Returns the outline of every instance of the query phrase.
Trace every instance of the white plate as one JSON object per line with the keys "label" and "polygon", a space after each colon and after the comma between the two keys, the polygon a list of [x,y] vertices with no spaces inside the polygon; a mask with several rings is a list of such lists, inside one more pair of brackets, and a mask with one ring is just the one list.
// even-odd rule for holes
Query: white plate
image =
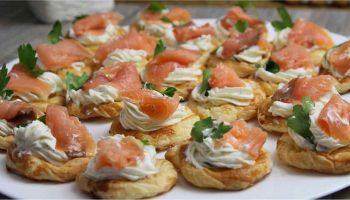
{"label": "white plate", "polygon": [[[195,188],[184,180],[180,174],[176,186],[169,192],[156,198],[169,199],[211,199],[254,198],[300,198],[311,199],[324,196],[350,186],[350,175],[327,175],[300,170],[285,166],[279,162],[276,158],[275,150],[277,135],[269,135],[265,148],[271,152],[274,164],[271,174],[254,186],[242,191],[224,191],[201,189]],[[92,198],[88,194],[81,192],[76,186],[74,182],[62,184],[56,183],[32,181],[21,177],[7,171],[5,165],[5,154],[0,154],[0,192],[12,198],[81,198]],[[95,139],[107,135],[110,127],[110,121],[106,120],[83,122],[92,134]],[[344,42],[346,38],[338,34],[332,33],[332,38],[338,43]],[[208,22],[213,23],[214,19],[202,19],[196,21],[199,25]],[[9,62],[7,66],[11,68],[16,61]],[[274,34],[273,30],[269,24],[268,26],[272,36]],[[346,95],[346,99],[350,100],[350,96]],[[249,122],[252,124],[256,124],[256,122]]]}

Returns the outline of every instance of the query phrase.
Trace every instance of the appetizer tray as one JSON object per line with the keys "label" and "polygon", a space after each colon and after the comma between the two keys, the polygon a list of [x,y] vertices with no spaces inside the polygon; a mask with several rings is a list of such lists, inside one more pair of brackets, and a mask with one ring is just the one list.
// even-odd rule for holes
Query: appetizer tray
{"label": "appetizer tray", "polygon": [[[165,194],[155,197],[159,199],[217,199],[264,198],[295,198],[312,199],[324,196],[350,186],[350,175],[328,175],[305,171],[300,170],[283,165],[277,160],[275,151],[278,135],[270,134],[266,143],[265,147],[272,155],[274,165],[271,174],[254,186],[242,191],[221,191],[195,188],[185,181],[183,177],[179,174],[179,178],[177,183],[171,191]],[[12,173],[8,173],[5,166],[5,153],[0,153],[0,192],[12,198],[67,198],[71,199],[76,198],[90,198],[92,197],[77,188],[75,182],[67,183],[56,183],[31,181],[16,175]],[[96,141],[99,137],[107,136],[111,124],[111,120],[96,120],[92,121],[83,121]],[[344,42],[347,38],[335,33],[331,33],[332,37],[336,44]],[[207,22],[214,23],[215,19],[197,19],[196,22],[200,25]],[[266,22],[269,31],[269,35],[272,39],[275,33],[270,24]],[[11,68],[18,60],[13,60],[6,65]],[[350,102],[350,94],[343,95],[343,98]],[[250,125],[259,126],[255,120],[249,122]],[[164,157],[164,153],[158,153],[159,158]]]}

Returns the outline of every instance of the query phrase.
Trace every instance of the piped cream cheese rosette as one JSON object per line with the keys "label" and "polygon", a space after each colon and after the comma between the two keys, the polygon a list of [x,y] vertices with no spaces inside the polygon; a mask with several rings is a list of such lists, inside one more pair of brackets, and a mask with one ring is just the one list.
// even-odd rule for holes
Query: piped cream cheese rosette
{"label": "piped cream cheese rosette", "polygon": [[343,173],[350,173],[348,166],[349,161],[350,127],[350,119],[349,114],[350,108],[350,104],[343,99],[339,94],[332,94],[313,102],[310,97],[304,97],[302,101],[301,105],[293,105],[293,115],[287,119],[288,128],[288,134],[286,134],[279,139],[277,145],[277,153],[280,160],[286,164],[298,168],[317,171],[324,173],[332,173],[336,174]]}
{"label": "piped cream cheese rosette", "polygon": [[188,103],[189,108],[203,119],[210,116],[216,119],[227,121],[232,121],[241,118],[247,120],[255,118],[258,105],[265,99],[265,93],[260,88],[258,84],[251,80],[244,79],[240,79],[232,68],[230,68],[220,63],[215,69],[207,69],[204,71],[202,83],[196,86],[192,92],[191,97]]}
{"label": "piped cream cheese rosette", "polygon": [[69,116],[66,108],[61,106],[51,105],[47,107],[46,116],[41,120],[35,120],[27,124],[14,129],[15,135],[14,141],[7,150],[6,165],[9,170],[19,175],[35,180],[45,180],[59,182],[67,182],[73,180],[77,174],[85,168],[91,156],[94,155],[96,146],[91,136],[88,131],[80,122],[78,118]]}
{"label": "piped cream cheese rosette", "polygon": [[161,40],[157,43],[156,50],[155,49],[156,54],[154,58],[147,64],[145,70],[141,73],[141,77],[144,82],[152,83],[157,89],[163,90],[167,87],[175,87],[177,91],[177,94],[184,98],[185,100],[189,97],[190,93],[193,89],[200,81],[202,74],[202,70],[204,67],[203,63],[200,62],[200,52],[186,49],[166,49]]}
{"label": "piped cream cheese rosette", "polygon": [[350,64],[349,66],[350,58],[350,41],[347,41],[328,50],[323,58],[322,66],[325,71],[330,74],[338,80],[337,90],[341,93],[343,93],[347,92],[350,88]]}
{"label": "piped cream cheese rosette", "polygon": [[266,33],[264,29],[266,27],[255,27],[251,28],[243,25],[249,22],[245,21],[239,21],[235,26],[237,30],[231,33],[229,38],[224,41],[223,43],[209,59],[208,64],[209,67],[215,67],[218,63],[223,63],[235,70],[239,77],[245,78],[250,76],[254,74],[256,70],[256,65],[261,64],[266,62],[270,55],[272,48],[271,44],[267,40]]}
{"label": "piped cream cheese rosette", "polygon": [[241,190],[253,185],[270,173],[272,166],[272,162],[269,153],[262,149],[267,137],[267,133],[258,128],[249,128],[244,120],[238,120],[230,123],[218,122],[209,117],[195,123],[192,129],[191,134],[193,139],[190,143],[176,146],[168,150],[166,154],[166,159],[172,162],[185,178],[189,182],[197,187],[206,188],[212,188],[222,190]]}
{"label": "piped cream cheese rosette", "polygon": [[172,146],[186,142],[190,139],[190,131],[193,123],[199,119],[199,117],[191,112],[189,108],[179,102],[180,100],[179,96],[174,95],[176,90],[173,88],[169,88],[163,92],[159,92],[154,89],[144,89],[127,91],[122,94],[124,106],[119,117],[114,120],[109,134],[121,134],[133,136],[139,139],[146,139],[159,150],[167,149]]}
{"label": "piped cream cheese rosette", "polygon": [[127,90],[140,89],[142,86],[140,78],[134,63],[129,62],[127,63],[118,63],[108,67],[104,67],[95,72],[89,81],[87,76],[78,77],[74,75],[71,75],[65,79],[67,89],[67,93],[66,97],[67,101],[67,107],[70,113],[82,119],[85,119],[99,117],[110,118],[118,116],[122,108],[122,100],[120,94],[120,92]]}
{"label": "piped cream cheese rosette", "polygon": [[139,72],[143,69],[153,55],[154,50],[156,45],[156,39],[144,32],[137,32],[134,30],[132,30],[126,34],[122,37],[116,38],[108,42],[101,45],[97,50],[95,56],[95,60],[101,65],[107,67],[116,64],[126,62],[131,62],[135,63],[136,67]]}
{"label": "piped cream cheese rosette", "polygon": [[271,97],[266,99],[258,108],[258,121],[263,128],[269,131],[281,133],[286,133],[288,130],[287,123],[286,119],[293,115],[293,106],[301,104],[303,96],[309,96],[312,101],[323,101],[328,98],[334,94],[339,94],[335,88],[336,80],[329,75],[319,75],[321,76],[311,77],[297,78],[292,80],[287,84],[280,87]]}
{"label": "piped cream cheese rosette", "polygon": [[271,58],[264,64],[259,65],[257,70],[255,76],[259,81],[260,84],[269,97],[271,95],[277,90],[278,83],[282,83],[286,84],[291,80],[300,77],[309,77],[318,75],[319,71],[319,67],[314,65],[311,60],[311,57],[308,51],[303,47],[299,45],[295,44],[288,44],[288,45],[272,53]]}
{"label": "piped cream cheese rosette", "polygon": [[[87,192],[89,192],[101,198],[130,199],[134,199],[150,197],[169,191],[175,185],[177,178],[177,172],[169,161],[162,159],[156,159],[156,152],[154,147],[149,144],[147,140],[138,140],[131,136],[126,136],[118,135],[103,138],[98,141],[98,148],[97,153],[90,161],[85,171],[77,176],[76,181],[79,188]],[[105,190],[100,187],[101,184],[107,185]]]}

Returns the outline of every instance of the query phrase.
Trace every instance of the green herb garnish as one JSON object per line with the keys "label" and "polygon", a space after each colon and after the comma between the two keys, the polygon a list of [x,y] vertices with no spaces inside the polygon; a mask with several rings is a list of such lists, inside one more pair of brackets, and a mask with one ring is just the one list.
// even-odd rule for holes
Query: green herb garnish
{"label": "green herb garnish", "polygon": [[0,97],[3,99],[9,100],[12,96],[13,92],[12,90],[8,90],[7,91],[6,86],[10,79],[10,76],[8,76],[8,70],[5,64],[4,63],[0,71]]}
{"label": "green herb garnish", "polygon": [[219,139],[223,137],[225,133],[226,133],[231,130],[232,127],[230,126],[224,125],[222,121],[218,126],[218,128],[214,130],[211,136],[214,139]]}
{"label": "green herb garnish", "polygon": [[240,20],[236,22],[234,26],[234,29],[237,31],[242,33],[245,32],[246,29],[248,28],[249,24],[247,21],[243,20]]}
{"label": "green herb garnish", "polygon": [[193,127],[191,131],[191,135],[193,139],[197,142],[203,142],[204,137],[203,132],[205,129],[213,127],[213,119],[210,117],[207,118],[196,122],[195,122]]}
{"label": "green herb garnish", "polygon": [[279,6],[277,9],[277,11],[281,19],[281,21],[277,21],[277,20],[271,22],[272,25],[277,32],[278,32],[288,27],[291,28],[293,27],[293,23],[292,19],[287,10],[284,6]]}
{"label": "green herb garnish", "polygon": [[64,78],[64,82],[66,86],[67,90],[78,90],[89,78],[89,76],[85,73],[84,72],[82,76],[78,76],[72,73],[68,72],[67,72]]}
{"label": "green herb garnish", "polygon": [[170,96],[168,97],[173,97],[177,90],[175,89],[177,88],[172,87],[168,87],[163,91],[162,92],[157,90],[155,86],[151,83],[145,83],[144,86],[144,88],[151,90],[153,90],[159,92],[163,95]]}
{"label": "green herb garnish", "polygon": [[45,124],[46,124],[46,115],[44,115],[40,117],[39,116],[38,120]]}
{"label": "green herb garnish", "polygon": [[45,72],[36,67],[36,60],[37,62],[36,52],[32,47],[30,44],[22,44],[24,45],[20,45],[17,51],[18,51],[19,62],[24,65],[25,65],[26,69],[34,76],[37,77],[44,73]]}
{"label": "green herb garnish", "polygon": [[154,54],[155,56],[166,50],[166,46],[164,44],[162,40],[159,40],[155,48]]}
{"label": "green herb garnish", "polygon": [[75,16],[74,21],[73,19],[73,24],[77,21],[82,19],[90,15],[83,14],[81,15]]}
{"label": "green herb garnish", "polygon": [[157,2],[152,2],[147,9],[148,11],[158,13],[158,12],[162,12],[163,10],[167,9],[165,5]]}
{"label": "green herb garnish", "polygon": [[200,86],[200,91],[199,89],[200,94],[203,94],[204,92],[205,96],[208,96],[208,91],[210,88],[209,83],[209,79],[211,75],[211,73],[210,69],[205,69],[203,72],[203,79]]}
{"label": "green herb garnish", "polygon": [[51,44],[55,44],[62,40],[63,37],[62,32],[62,26],[61,22],[57,20],[54,24],[51,31],[49,32],[48,36],[48,40]]}
{"label": "green herb garnish", "polygon": [[298,134],[304,138],[312,144],[314,143],[314,137],[309,128],[310,128],[309,112],[313,106],[313,103],[310,97],[303,97],[302,100],[302,105],[297,105],[293,106],[293,116],[292,116],[287,119],[287,123],[288,127],[292,129],[294,132]]}
{"label": "green herb garnish", "polygon": [[170,23],[172,26],[176,26],[167,16],[163,16],[159,19],[166,23]]}
{"label": "green herb garnish", "polygon": [[275,74],[276,72],[277,74],[280,70],[279,65],[273,61],[271,60],[273,59],[269,59],[265,65],[265,70]]}
{"label": "green herb garnish", "polygon": [[150,143],[147,139],[143,139],[142,141],[141,139],[142,144],[145,146],[150,145]]}
{"label": "green herb garnish", "polygon": [[153,90],[157,91],[157,90],[153,84],[151,83],[145,83],[144,86],[144,88],[151,90]]}
{"label": "green herb garnish", "polygon": [[248,11],[247,10],[252,8],[255,9],[255,7],[253,3],[251,1],[247,0],[238,0],[238,2],[237,0],[235,4],[237,4],[235,5],[241,7],[244,11]]}

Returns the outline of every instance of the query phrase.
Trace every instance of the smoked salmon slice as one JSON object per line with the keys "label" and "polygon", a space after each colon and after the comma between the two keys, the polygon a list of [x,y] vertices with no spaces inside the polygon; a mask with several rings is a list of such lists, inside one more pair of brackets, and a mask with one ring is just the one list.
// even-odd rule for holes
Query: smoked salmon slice
{"label": "smoked salmon slice", "polygon": [[293,27],[291,31],[288,36],[288,42],[298,44],[307,48],[311,48],[315,46],[317,46],[323,49],[327,49],[331,48],[334,44],[334,43],[328,32],[323,28],[309,21],[308,21],[301,19],[297,19],[294,23]]}
{"label": "smoked salmon slice", "polygon": [[152,55],[156,45],[156,39],[143,32],[136,32],[135,30],[131,30],[130,32],[125,35],[121,37],[106,43],[100,46],[96,52],[95,57],[101,64],[106,58],[107,58],[108,54],[117,49],[125,49],[142,50],[146,51],[148,55]]}
{"label": "smoked salmon slice", "polygon": [[51,91],[51,87],[49,84],[34,77],[27,71],[24,65],[20,64],[16,64],[9,73],[10,79],[6,87],[8,89],[18,93],[26,93],[31,92],[37,94],[41,96],[47,96],[49,95]]}
{"label": "smoked salmon slice", "polygon": [[198,27],[191,23],[187,25],[175,27],[173,31],[177,42],[182,43],[199,37],[203,35],[212,35],[212,37],[215,33],[215,32],[212,26],[211,27],[209,23],[206,23],[205,25]]}
{"label": "smoked salmon slice", "polygon": [[200,52],[184,49],[176,49],[174,50],[168,50],[164,51],[156,56],[147,64],[145,72],[145,78],[146,82],[152,83],[156,85],[156,86],[160,86],[171,71],[172,72],[177,67],[181,67],[183,68],[190,67],[188,66],[198,60],[200,56]]}
{"label": "smoked salmon slice", "polygon": [[299,45],[291,43],[292,44],[289,44],[285,47],[273,53],[271,57],[272,61],[279,65],[280,71],[286,71],[290,69],[304,68],[308,69],[313,67],[310,54],[308,52],[305,48]]}
{"label": "smoked salmon slice", "polygon": [[135,138],[129,137],[124,137],[121,141],[117,141],[110,138],[104,138],[99,141],[97,145],[98,147],[98,151],[96,157],[96,163],[95,168],[97,171],[103,168],[114,168],[118,170],[124,169],[125,167],[134,166],[137,164],[137,159],[141,160],[144,158],[144,154],[143,147],[137,142]]}
{"label": "smoked salmon slice", "polygon": [[257,44],[260,38],[261,33],[260,29],[249,29],[242,33],[238,32],[236,32],[232,33],[229,39],[226,40],[223,44],[223,50],[222,54],[223,58],[229,58],[238,53],[250,47]]}
{"label": "smoked salmon slice", "polygon": [[65,39],[55,44],[40,44],[36,50],[40,61],[47,69],[52,71],[56,71],[63,68],[72,68],[71,64],[75,62],[79,62],[92,57],[92,56],[82,45],[77,42],[69,39]]}
{"label": "smoked salmon slice", "polygon": [[173,22],[180,22],[181,24],[185,24],[191,21],[192,21],[192,17],[190,13],[185,9],[177,7],[172,9],[171,9],[167,12],[163,13],[159,12],[154,12],[146,10],[140,13],[140,18],[144,21],[150,23],[166,23],[161,20],[161,18],[164,17],[164,16],[168,18]]}
{"label": "smoked salmon slice", "polygon": [[160,95],[155,93],[155,91],[143,89],[138,89],[140,90],[130,90],[122,93],[122,96],[130,99],[134,101],[139,104],[139,106],[140,110],[154,120],[163,121],[169,118],[177,109],[179,105],[179,100],[181,99],[177,96],[173,97],[171,97]]}
{"label": "smoked salmon slice", "polygon": [[[4,100],[0,100],[0,111],[1,109],[0,115],[0,119],[10,120],[14,118],[20,114],[21,113],[25,113],[28,111],[29,107],[25,102],[18,100],[10,101]],[[30,110],[32,110],[31,108]]]}
{"label": "smoked salmon slice", "polygon": [[142,85],[140,77],[138,73],[134,64],[132,63],[120,63],[107,67],[101,68],[99,71],[95,72],[91,79],[83,85],[83,90],[87,90],[95,88],[100,85],[109,85],[114,87],[119,90],[133,90],[142,88]]}
{"label": "smoked salmon slice", "polygon": [[209,84],[211,88],[215,88],[234,87],[243,87],[245,86],[244,82],[240,79],[233,69],[228,67],[225,65],[221,63],[213,69],[209,80]]}
{"label": "smoked salmon slice", "polygon": [[53,135],[56,139],[56,149],[63,151],[71,158],[82,157],[93,154],[95,150],[95,144],[91,136],[85,126],[81,123],[77,117],[69,116],[68,112],[66,107],[54,105],[48,105],[46,112],[46,124],[50,129]]}
{"label": "smoked salmon slice", "polygon": [[332,67],[338,72],[343,75],[350,69],[350,58],[349,54],[350,50],[350,41],[348,41],[338,46],[340,47],[335,47],[335,48],[331,53],[330,58],[329,56],[329,61]]}
{"label": "smoked salmon slice", "polygon": [[341,143],[346,144],[350,142],[350,104],[342,99],[340,95],[333,95],[329,102],[326,104],[320,113],[319,118],[316,120],[321,129],[328,135],[333,138],[338,139]]}
{"label": "smoked salmon slice", "polygon": [[255,159],[259,158],[260,152],[262,147],[266,141],[267,137],[267,133],[256,127],[252,128],[249,128],[247,124],[244,120],[238,120],[230,123],[232,127],[231,130],[223,136],[223,138],[218,140],[219,143],[224,144],[229,143],[234,148],[242,151],[247,153]]}
{"label": "smoked salmon slice", "polygon": [[102,13],[88,16],[75,22],[72,27],[74,31],[75,35],[80,36],[88,33],[90,34],[99,35],[104,33],[106,28],[108,24],[112,24],[114,25],[119,23],[123,18],[123,16],[118,13],[114,12],[110,12],[112,13]]}
{"label": "smoked salmon slice", "polygon": [[223,17],[220,22],[221,22],[221,24],[226,30],[230,30],[236,23],[238,20],[247,21],[250,27],[252,27],[258,24],[261,24],[262,22],[256,18],[248,15],[239,7],[234,7],[230,8],[226,16]]}
{"label": "smoked salmon slice", "polygon": [[320,75],[315,77],[311,77],[297,78],[290,81],[287,85],[280,89],[273,95],[272,100],[285,102],[287,103],[300,104],[302,100],[302,97],[306,97],[306,96],[310,97],[313,102],[317,100],[328,92],[330,92],[337,82],[332,76],[328,75]]}

